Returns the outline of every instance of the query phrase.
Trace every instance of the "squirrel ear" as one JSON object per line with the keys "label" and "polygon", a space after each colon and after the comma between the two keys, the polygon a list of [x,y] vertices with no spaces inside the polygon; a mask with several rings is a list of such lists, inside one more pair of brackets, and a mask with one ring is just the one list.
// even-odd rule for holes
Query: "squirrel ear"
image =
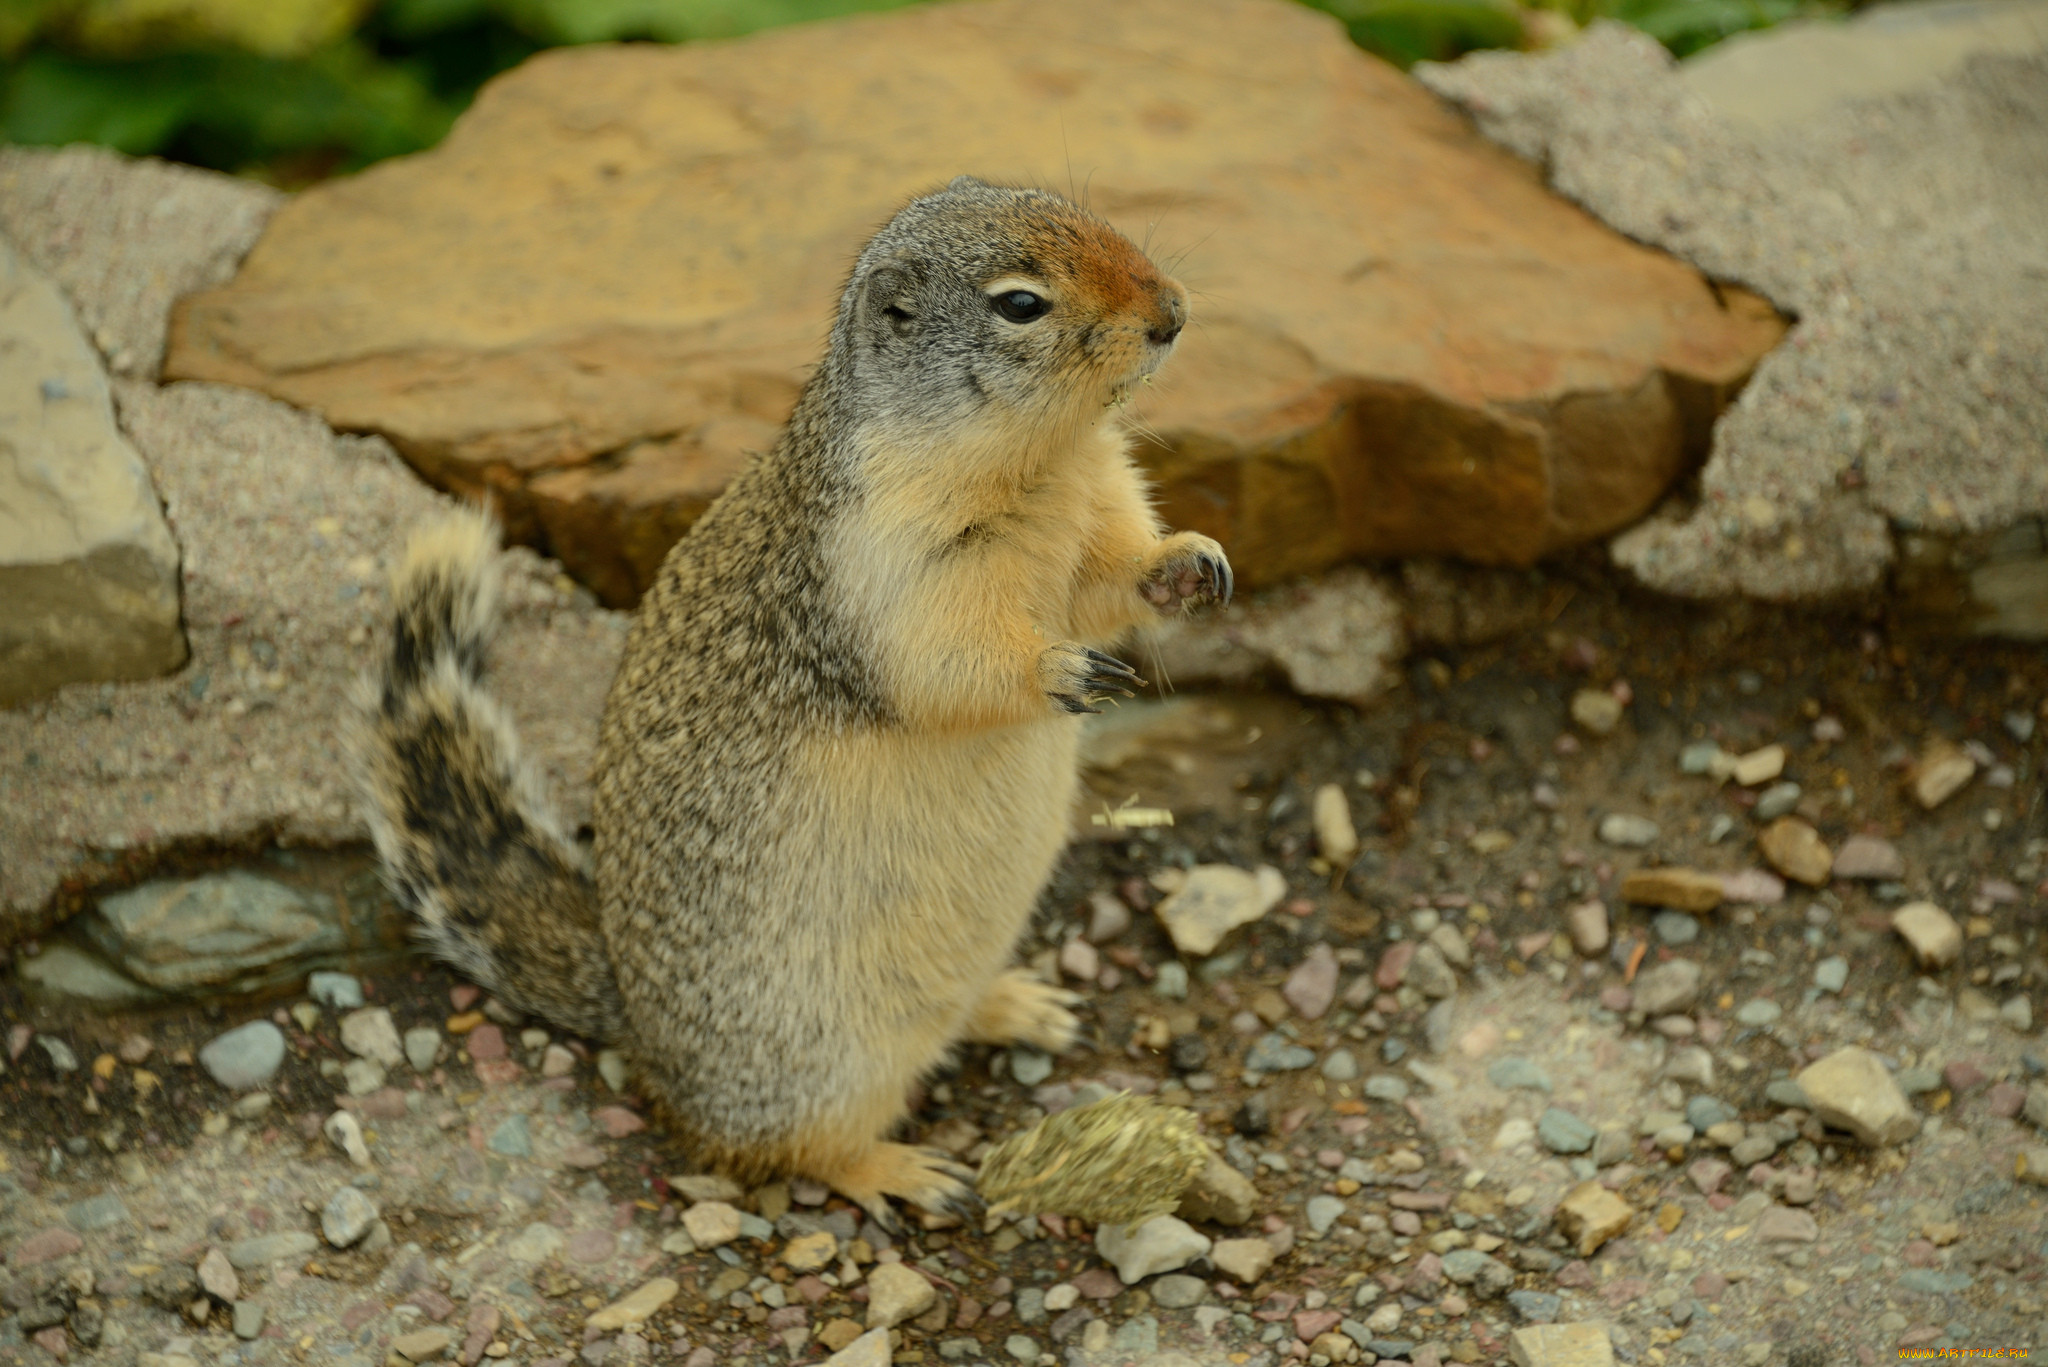
{"label": "squirrel ear", "polygon": [[875,267],[869,274],[863,292],[865,305],[871,316],[883,319],[898,336],[906,336],[916,329],[920,308],[917,291],[923,273],[911,262],[899,260]]}

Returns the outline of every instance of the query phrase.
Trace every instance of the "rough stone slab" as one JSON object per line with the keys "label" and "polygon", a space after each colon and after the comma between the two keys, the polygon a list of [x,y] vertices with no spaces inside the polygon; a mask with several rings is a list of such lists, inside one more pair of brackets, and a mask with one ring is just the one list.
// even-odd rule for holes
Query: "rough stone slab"
{"label": "rough stone slab", "polygon": [[1602,228],[1395,69],[1356,50],[1333,19],[1281,1],[980,0],[787,28],[728,43],[599,46],[549,51],[489,85],[439,148],[310,189],[281,209],[233,282],[180,305],[166,373],[247,384],[321,413],[340,428],[382,433],[439,485],[499,492],[520,535],[545,541],[610,602],[631,601],[673,539],[747,452],[771,439],[825,336],[850,252],[902,201],[962,173],[1066,187],[1073,167],[1093,208],[1171,261],[1200,292],[1199,320],[1139,411],[1164,442],[1146,447],[1168,521],[1219,536],[1246,587],[1274,584],[1352,556],[1450,553],[1515,566],[1630,524],[1704,454],[1707,425],[1784,329],[1772,308]]}
{"label": "rough stone slab", "polygon": [[1793,20],[1764,31],[1734,35],[1680,65],[1683,84],[1725,115],[1762,129],[1782,129],[1813,117],[1844,100],[1893,95],[1935,87],[1958,72],[1973,55],[1993,53],[2023,56],[2048,50],[2048,3],[2043,0],[1938,0],[1934,3],[1890,3],[1871,6],[1850,16]]}
{"label": "rough stone slab", "polygon": [[373,926],[353,927],[325,893],[307,893],[241,870],[184,881],[155,881],[102,900],[84,922],[87,935],[120,971],[150,988],[173,993],[253,992],[299,979],[312,963],[339,962],[347,951],[372,949],[375,943]]}
{"label": "rough stone slab", "polygon": [[[217,386],[116,384],[123,424],[148,463],[184,545],[185,615],[194,659],[177,678],[111,686],[72,686],[46,701],[0,712],[0,944],[41,929],[56,912],[52,896],[67,876],[83,884],[120,879],[123,866],[91,855],[102,849],[142,861],[150,851],[181,843],[281,841],[319,843],[364,839],[367,831],[353,809],[335,729],[369,641],[389,611],[384,582],[409,530],[448,508],[379,441],[336,436],[317,420],[254,393]],[[493,660],[493,684],[572,827],[588,818],[587,774],[601,704],[623,640],[624,618],[596,609],[552,567],[521,550],[506,562],[506,624]]]}
{"label": "rough stone slab", "polygon": [[1156,656],[1145,657],[1177,685],[1238,685],[1269,673],[1281,675],[1296,693],[1364,705],[1395,684],[1408,644],[1400,598],[1376,575],[1347,566],[1317,577],[1242,598],[1226,614],[1171,620],[1160,627],[1156,636]]}
{"label": "rough stone slab", "polygon": [[1468,109],[1488,135],[1546,166],[1553,187],[1636,239],[1671,250],[1713,276],[1755,288],[1800,319],[1716,427],[1696,502],[1677,503],[1614,540],[1614,557],[1650,586],[1695,597],[1739,592],[1777,601],[1865,590],[1896,568],[1902,597],[1953,628],[2048,636],[2048,561],[2039,524],[2048,510],[2048,471],[2040,436],[2048,427],[2048,342],[2038,325],[2048,306],[2048,180],[2048,58],[1979,56],[1931,86],[1885,97],[1840,101],[1771,133],[1728,117],[1697,96],[1654,40],[1616,25],[1598,24],[1581,41],[1544,56],[1478,53],[1450,66],[1419,66],[1422,82]]}
{"label": "rough stone slab", "polygon": [[0,468],[0,707],[44,695],[67,683],[147,677],[174,671],[188,656],[179,614],[178,551],[142,460],[116,427],[106,376],[58,287],[0,236]]}
{"label": "rough stone slab", "polygon": [[154,378],[160,369],[171,306],[181,296],[228,280],[284,196],[268,186],[210,171],[153,160],[133,160],[102,148],[79,145],[62,149],[0,146],[0,228],[35,264],[61,284],[111,371],[122,376]]}

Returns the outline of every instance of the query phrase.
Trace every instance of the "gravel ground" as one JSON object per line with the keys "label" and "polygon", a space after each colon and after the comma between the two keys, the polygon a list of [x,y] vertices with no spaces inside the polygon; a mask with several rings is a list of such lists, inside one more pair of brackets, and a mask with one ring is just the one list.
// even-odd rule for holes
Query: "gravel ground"
{"label": "gravel ground", "polygon": [[1490,52],[1416,70],[1424,84],[1470,111],[1485,134],[1545,166],[1551,185],[1627,235],[1675,253],[1714,278],[1751,286],[1798,319],[1786,342],[1768,357],[1717,430],[1697,491],[1614,541],[1615,558],[1653,588],[1694,596],[1742,593],[1777,600],[1837,594],[1876,585],[1912,533],[1984,533],[2048,513],[2048,342],[2037,322],[2048,307],[2048,58],[1979,57],[1930,90],[1840,103],[1770,134],[1721,115],[1686,89],[1664,50],[1640,32],[1601,23],[1579,42],[1542,57]]}
{"label": "gravel ground", "polygon": [[[822,1193],[777,1185],[711,1207],[684,1154],[604,1082],[589,1047],[476,1015],[475,991],[426,963],[365,972],[362,989],[405,1030],[432,1029],[446,1052],[345,1103],[343,1008],[283,999],[102,1016],[31,1003],[0,983],[0,1251],[0,1361],[42,1362],[100,1323],[97,1361],[374,1364],[436,1349],[513,1361],[771,1363],[815,1360],[900,1309],[894,1362],[1039,1362],[1508,1362],[1512,1335],[1532,1317],[1598,1324],[1623,1363],[1871,1364],[1911,1348],[2042,1349],[2048,1191],[2016,1179],[2016,1155],[2043,1139],[2019,1111],[2048,1061],[2031,1016],[2042,1001],[2048,667],[2036,652],[1991,645],[1933,650],[1881,623],[1747,608],[1675,609],[1569,566],[1542,585],[1548,621],[1481,648],[1429,650],[1369,713],[1245,690],[1126,710],[1098,739],[1091,803],[1170,806],[1174,828],[1120,833],[1083,821],[1025,952],[1087,994],[1095,1047],[1061,1059],[973,1048],[921,1098],[913,1130],[964,1154],[1104,1085],[1184,1104],[1256,1191],[1241,1225],[1195,1220],[1211,1254],[1196,1239],[1126,1286],[1079,1223],[1053,1219],[889,1237]],[[1810,1061],[1857,1043],[1885,1057],[1912,1098],[1916,1135],[1878,1148],[1823,1127],[1785,1086]],[[1152,907],[1176,870],[1206,862],[1278,868],[1287,896],[1205,959],[1176,954]],[[1758,809],[1791,809],[1835,849],[1857,834],[1883,840],[1903,869],[1811,887],[1763,874]],[[213,1082],[198,1052],[232,1026],[277,1021],[285,1060],[254,1102]],[[1658,865],[1738,875],[1723,907],[1686,916],[1623,903],[1623,879]],[[1589,1172],[1632,1210],[1631,1224],[1586,1256],[1561,1235],[1556,1210]],[[1960,959],[1918,972],[1889,916],[1924,897],[1959,922]],[[1311,809],[1327,784],[1343,790],[1363,847],[1346,874],[1320,863]],[[262,873],[335,891],[364,873],[362,853],[266,855]],[[1684,769],[1781,744],[1783,773],[1748,786]],[[1646,1020],[1634,1002],[1678,961],[1699,965],[1699,995]],[[1953,745],[1973,758],[1968,784],[1929,810],[1913,794]],[[217,1247],[240,1263],[231,1293],[208,1301],[185,1278]],[[592,1312],[664,1277],[675,1297],[607,1327]],[[360,1118],[369,1167],[356,1169],[321,1126],[340,1106]],[[1592,902],[1609,920],[1606,948],[1575,950]],[[910,1264],[935,1297],[910,1296],[888,1261]]]}

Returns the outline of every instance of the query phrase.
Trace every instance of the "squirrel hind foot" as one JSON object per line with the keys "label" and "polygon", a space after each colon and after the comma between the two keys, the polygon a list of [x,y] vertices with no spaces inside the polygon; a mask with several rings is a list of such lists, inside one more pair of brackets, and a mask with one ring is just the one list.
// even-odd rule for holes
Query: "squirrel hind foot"
{"label": "squirrel hind foot", "polygon": [[939,1150],[889,1142],[879,1142],[843,1162],[812,1162],[804,1165],[804,1174],[827,1185],[859,1205],[887,1231],[900,1235],[904,1226],[889,1202],[892,1197],[926,1212],[954,1216],[971,1225],[979,1219],[984,1204],[973,1188],[974,1172]]}

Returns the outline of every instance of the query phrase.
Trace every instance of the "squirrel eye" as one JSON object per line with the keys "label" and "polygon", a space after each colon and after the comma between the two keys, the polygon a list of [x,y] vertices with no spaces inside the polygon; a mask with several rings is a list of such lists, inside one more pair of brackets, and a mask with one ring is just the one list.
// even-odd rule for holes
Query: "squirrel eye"
{"label": "squirrel eye", "polygon": [[992,296],[993,307],[1005,318],[1015,323],[1025,323],[1042,316],[1050,309],[1050,303],[1040,295],[1027,290],[1007,290]]}

